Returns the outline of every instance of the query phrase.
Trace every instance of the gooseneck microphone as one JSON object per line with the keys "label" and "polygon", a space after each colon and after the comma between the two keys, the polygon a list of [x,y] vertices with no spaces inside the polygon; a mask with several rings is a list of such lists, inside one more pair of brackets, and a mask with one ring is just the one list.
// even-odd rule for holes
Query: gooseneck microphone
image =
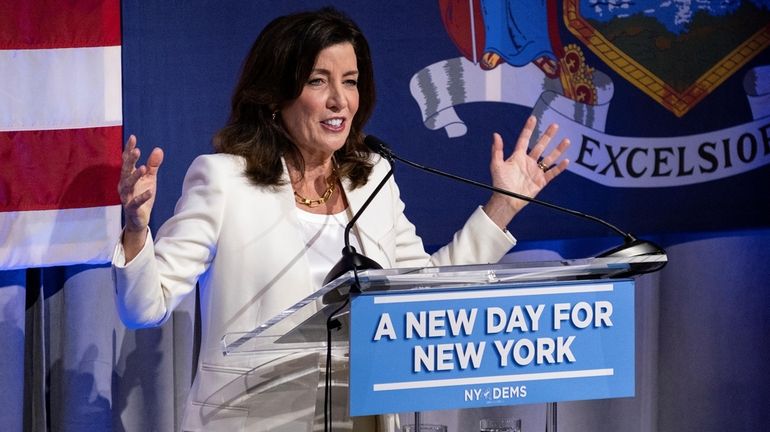
{"label": "gooseneck microphone", "polygon": [[[388,180],[392,177],[394,170],[394,159],[383,156],[388,161],[390,166],[389,170],[348,223],[343,232],[344,246],[341,259],[334,265],[323,281],[323,286],[350,271],[354,272],[354,280],[349,289],[351,294],[362,292],[357,272],[370,269],[382,269],[382,266],[375,261],[356,251],[354,247],[350,245],[350,232],[357,221]],[[345,308],[351,299],[349,295],[343,297],[335,290],[325,294],[323,300],[325,304],[342,303],[329,314],[326,321],[327,343],[324,406],[324,431],[330,431],[332,427],[331,419],[332,381],[331,359],[332,355],[332,331],[342,327],[336,315]]]}
{"label": "gooseneck microphone", "polygon": [[[365,144],[372,150],[392,162],[394,159],[421,170],[489,190],[565,213],[601,224],[623,237],[624,242],[618,246],[598,254],[597,258],[629,258],[650,255],[665,255],[664,249],[652,242],[639,239],[632,234],[622,230],[607,221],[595,216],[557,205],[531,197],[496,187],[433,168],[421,165],[395,155],[387,144],[373,135],[367,135],[364,140]],[[644,273],[659,270],[666,262],[659,263],[639,269],[638,273]]]}
{"label": "gooseneck microphone", "polygon": [[[418,164],[398,156],[380,139],[372,135],[365,136],[364,142],[370,150],[380,155],[390,163],[390,169],[344,228],[344,245],[341,258],[322,281],[324,285],[352,270],[354,277],[354,281],[350,288],[350,293],[361,293],[361,288],[358,276],[359,271],[370,269],[383,269],[377,262],[359,253],[350,244],[350,231],[360,217],[388,180],[393,176],[395,159],[418,169],[509,196],[598,223],[612,230],[624,238],[623,244],[597,255],[597,257],[633,258],[648,255],[665,255],[665,251],[659,246],[651,242],[639,239],[629,233],[598,217],[543,201],[535,198],[506,190]],[[350,296],[339,297],[332,291],[324,295],[325,303],[343,303],[327,316],[327,355],[324,406],[324,431],[331,430],[331,361],[332,331],[340,326],[336,316],[350,301]],[[629,271],[624,274],[629,276],[636,274],[655,271],[663,267],[667,261],[663,260],[645,264]]]}
{"label": "gooseneck microphone", "polygon": [[350,232],[356,222],[392,175],[394,171],[394,160],[378,152],[390,163],[390,169],[381,180],[367,199],[347,224],[344,230],[344,247],[342,250],[342,257],[332,268],[323,281],[323,286],[349,271],[353,271],[354,277],[354,283],[351,288],[351,292],[360,292],[360,284],[358,278],[358,272],[363,270],[372,269],[382,269],[382,266],[375,261],[356,251],[355,247],[350,245]]}

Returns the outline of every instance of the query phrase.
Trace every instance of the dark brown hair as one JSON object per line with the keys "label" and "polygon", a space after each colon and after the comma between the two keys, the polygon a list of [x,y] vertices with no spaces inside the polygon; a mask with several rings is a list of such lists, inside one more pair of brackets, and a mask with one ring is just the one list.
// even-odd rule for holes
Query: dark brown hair
{"label": "dark brown hair", "polygon": [[323,49],[341,43],[351,43],[356,54],[358,71],[359,108],[352,121],[350,133],[343,147],[334,153],[338,176],[348,178],[354,188],[364,185],[373,167],[363,140],[362,130],[372,113],[375,101],[373,69],[369,46],[361,31],[353,21],[335,9],[325,8],[318,11],[298,13],[277,18],[268,24],[257,37],[244,63],[239,81],[232,96],[230,117],[225,127],[214,136],[214,145],[217,152],[239,155],[246,159],[245,175],[256,185],[281,185],[283,170],[280,157],[285,158],[303,173],[304,160],[279,118],[273,119],[273,114],[283,104],[299,97],[311,73],[318,55]]}

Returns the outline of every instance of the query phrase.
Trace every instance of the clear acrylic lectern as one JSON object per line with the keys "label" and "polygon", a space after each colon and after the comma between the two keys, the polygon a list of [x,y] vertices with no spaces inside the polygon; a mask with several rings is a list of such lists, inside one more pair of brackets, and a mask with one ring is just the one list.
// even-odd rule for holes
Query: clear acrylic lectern
{"label": "clear acrylic lectern", "polygon": [[[624,258],[590,258],[586,259],[480,265],[374,270],[360,271],[357,276],[350,272],[331,282],[312,295],[302,300],[270,320],[249,332],[226,333],[222,339],[223,356],[248,356],[265,359],[264,364],[258,364],[250,373],[231,388],[221,389],[228,394],[223,400],[248,400],[248,394],[258,393],[271,389],[264,382],[266,368],[270,369],[279,360],[287,377],[291,375],[284,366],[291,365],[293,358],[300,358],[311,353],[325,353],[334,357],[338,364],[335,373],[346,374],[350,318],[347,300],[356,281],[363,293],[394,291],[413,293],[420,292],[475,289],[480,286],[489,289],[499,285],[509,288],[518,284],[524,285],[541,282],[584,281],[628,278],[633,275],[659,270],[667,261],[666,254]],[[329,335],[327,323],[332,315],[337,324],[332,332],[331,344],[327,343]]]}

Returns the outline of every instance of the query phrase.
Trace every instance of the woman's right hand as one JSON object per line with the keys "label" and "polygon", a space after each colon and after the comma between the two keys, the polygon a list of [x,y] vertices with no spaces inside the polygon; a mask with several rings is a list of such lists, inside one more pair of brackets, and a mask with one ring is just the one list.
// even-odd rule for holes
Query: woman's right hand
{"label": "woman's right hand", "polygon": [[122,165],[118,191],[125,214],[125,222],[123,244],[126,251],[126,262],[130,261],[141,249],[144,241],[156,195],[157,185],[157,174],[164,157],[163,151],[159,148],[154,148],[147,160],[146,165],[135,166],[141,155],[140,149],[136,146],[137,138],[132,134],[128,140],[122,155]]}

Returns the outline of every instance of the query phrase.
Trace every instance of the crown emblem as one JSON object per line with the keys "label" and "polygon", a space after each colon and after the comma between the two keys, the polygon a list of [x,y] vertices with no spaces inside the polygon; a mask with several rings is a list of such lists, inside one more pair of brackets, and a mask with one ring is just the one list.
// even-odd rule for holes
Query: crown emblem
{"label": "crown emblem", "polygon": [[570,44],[564,47],[564,53],[559,62],[561,72],[559,75],[563,88],[565,96],[578,102],[590,105],[595,105],[597,101],[597,91],[593,81],[593,75],[594,69],[586,64],[585,57],[580,47],[574,44]]}

